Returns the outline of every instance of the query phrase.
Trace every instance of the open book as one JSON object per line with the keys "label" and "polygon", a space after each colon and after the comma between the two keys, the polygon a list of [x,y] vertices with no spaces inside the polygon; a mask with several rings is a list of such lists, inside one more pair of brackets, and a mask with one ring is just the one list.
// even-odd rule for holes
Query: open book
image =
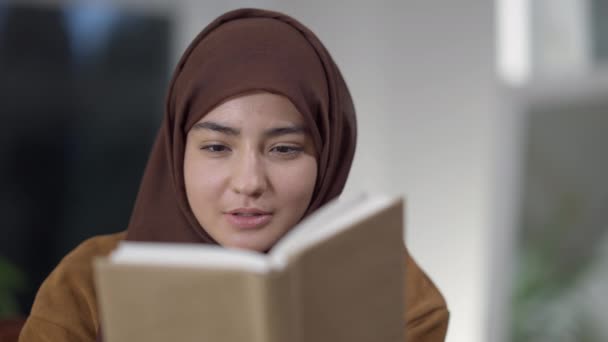
{"label": "open book", "polygon": [[109,256],[95,260],[95,281],[105,342],[131,342],[135,341],[160,342],[208,341],[217,342],[310,342],[404,341],[404,274],[403,203],[400,198],[361,195],[353,198],[333,201],[305,219],[282,238],[268,254],[200,244],[180,244],[124,242]]}

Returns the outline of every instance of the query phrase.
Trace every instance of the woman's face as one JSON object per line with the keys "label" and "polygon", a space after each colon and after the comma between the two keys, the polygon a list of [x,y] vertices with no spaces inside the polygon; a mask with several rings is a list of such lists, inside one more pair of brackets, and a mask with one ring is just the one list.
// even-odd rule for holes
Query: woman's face
{"label": "woman's face", "polygon": [[264,92],[258,92],[235,97],[221,104],[207,114],[188,132],[184,160],[184,174],[187,197],[192,210],[200,224],[221,246],[241,248],[263,252],[269,249],[301,219],[310,202],[317,176],[317,164],[315,147],[301,114],[286,97]]}

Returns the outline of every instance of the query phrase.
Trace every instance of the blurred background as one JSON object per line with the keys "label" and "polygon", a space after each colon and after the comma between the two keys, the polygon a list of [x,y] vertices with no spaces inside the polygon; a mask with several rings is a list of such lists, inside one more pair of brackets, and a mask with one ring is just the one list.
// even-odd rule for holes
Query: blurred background
{"label": "blurred background", "polygon": [[447,341],[608,341],[607,326],[602,322],[608,288],[608,183],[604,181],[608,168],[608,75],[604,70],[608,48],[608,3],[598,0],[467,0],[456,3],[436,0],[392,1],[324,1],[148,0],[64,1],[6,0],[0,3],[0,90],[0,318],[27,315],[38,286],[65,254],[89,236],[125,230],[147,156],[162,115],[165,92],[172,68],[189,42],[206,24],[225,11],[241,7],[259,7],[286,12],[309,26],[328,47],[347,80],[357,108],[360,131],[357,154],[346,192],[369,191],[405,194],[407,198],[406,242],[411,252],[446,296],[451,314]]}

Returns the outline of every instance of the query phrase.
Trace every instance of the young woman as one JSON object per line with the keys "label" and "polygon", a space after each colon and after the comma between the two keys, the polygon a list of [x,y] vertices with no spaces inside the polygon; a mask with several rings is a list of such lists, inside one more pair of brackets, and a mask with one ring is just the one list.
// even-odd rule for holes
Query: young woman
{"label": "young woman", "polygon": [[[121,240],[211,243],[230,248],[243,248],[266,253],[290,229],[304,217],[341,193],[351,166],[356,143],[356,127],[354,106],[344,80],[328,52],[311,31],[293,19],[280,13],[258,10],[244,9],[226,13],[214,21],[197,36],[185,52],[174,72],[167,98],[164,118],[145,171],[130,222],[125,232],[89,239],[64,258],[42,285],[20,337],[21,342],[50,341],[100,341],[100,325],[92,275],[92,258],[109,253]],[[441,294],[405,251],[407,268],[405,329],[408,341],[443,341],[447,328],[448,314]]]}

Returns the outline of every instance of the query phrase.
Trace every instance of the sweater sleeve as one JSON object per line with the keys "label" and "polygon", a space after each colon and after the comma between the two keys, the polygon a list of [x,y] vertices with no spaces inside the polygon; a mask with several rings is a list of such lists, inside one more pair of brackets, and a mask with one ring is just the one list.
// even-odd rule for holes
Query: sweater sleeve
{"label": "sweater sleeve", "polygon": [[405,322],[406,323],[405,332],[407,342],[440,342],[444,341],[446,336],[449,317],[446,303],[443,297],[435,285],[411,257],[408,252],[406,255],[406,278],[405,299],[406,303]]}
{"label": "sweater sleeve", "polygon": [[53,341],[80,342],[95,341],[99,324],[97,310],[97,302],[94,287],[92,262],[95,257],[108,254],[125,234],[114,234],[110,235],[95,237],[84,242],[64,258],[42,284],[37,294],[30,314],[20,334],[19,342],[40,342]]}

